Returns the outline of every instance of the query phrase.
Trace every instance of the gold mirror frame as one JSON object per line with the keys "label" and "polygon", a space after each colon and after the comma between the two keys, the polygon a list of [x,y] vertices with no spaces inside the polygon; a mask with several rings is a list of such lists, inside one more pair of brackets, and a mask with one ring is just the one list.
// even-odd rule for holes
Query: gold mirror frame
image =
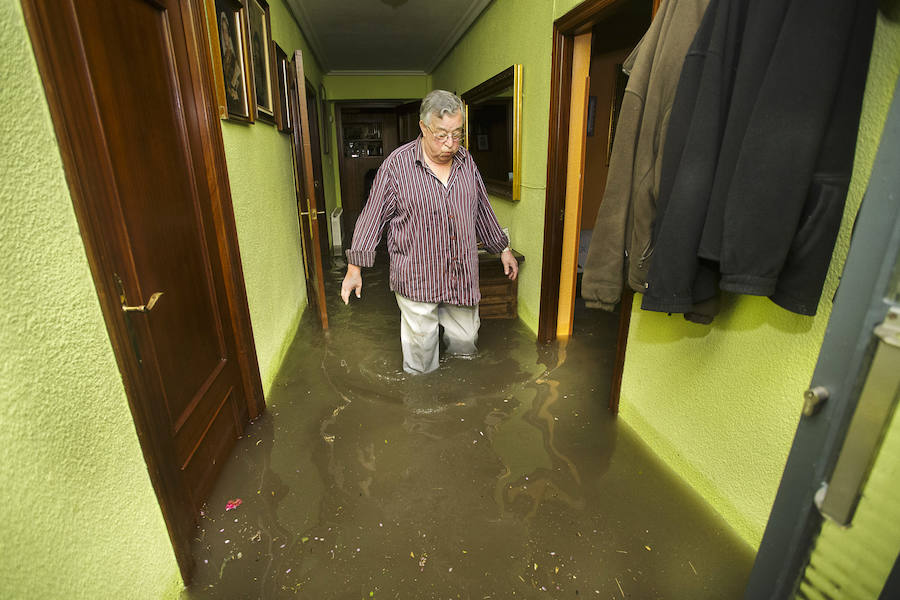
{"label": "gold mirror frame", "polygon": [[[466,107],[465,146],[476,160],[489,193],[508,200],[517,201],[521,199],[522,129],[522,64],[515,64],[461,95]],[[512,89],[512,108],[507,110],[506,121],[506,137],[505,144],[499,145],[487,134],[478,134],[478,123],[473,123],[470,119],[470,106],[474,107],[503,96],[508,89]],[[506,154],[507,148],[511,150],[511,165],[512,179],[505,182],[499,179],[490,177],[491,170],[478,163],[478,156],[494,156]],[[472,148],[470,135],[475,135],[476,149]],[[478,140],[479,135],[487,136]]]}

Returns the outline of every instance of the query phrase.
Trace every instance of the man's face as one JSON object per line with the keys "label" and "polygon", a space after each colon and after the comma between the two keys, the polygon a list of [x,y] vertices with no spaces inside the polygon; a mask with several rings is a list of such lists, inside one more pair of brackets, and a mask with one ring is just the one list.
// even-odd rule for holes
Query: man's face
{"label": "man's face", "polygon": [[439,118],[435,115],[431,115],[430,125],[426,125],[422,120],[419,124],[423,135],[423,149],[431,160],[439,164],[448,164],[457,151],[463,134],[463,116],[461,112],[451,114],[446,114]]}

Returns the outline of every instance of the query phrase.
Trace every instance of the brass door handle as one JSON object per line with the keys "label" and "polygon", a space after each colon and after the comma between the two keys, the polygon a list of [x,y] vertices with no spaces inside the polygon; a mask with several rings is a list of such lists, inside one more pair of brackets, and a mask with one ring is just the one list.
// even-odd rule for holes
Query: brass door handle
{"label": "brass door handle", "polygon": [[155,306],[160,297],[163,295],[163,292],[155,292],[150,297],[146,304],[138,306],[126,306],[123,302],[122,307],[123,312],[132,312],[149,313]]}

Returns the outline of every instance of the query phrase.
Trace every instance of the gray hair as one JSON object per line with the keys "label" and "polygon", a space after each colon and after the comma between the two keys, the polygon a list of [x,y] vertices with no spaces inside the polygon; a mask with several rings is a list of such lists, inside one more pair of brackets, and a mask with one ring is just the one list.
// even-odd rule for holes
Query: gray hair
{"label": "gray hair", "polygon": [[442,90],[434,90],[423,98],[420,109],[420,118],[426,125],[430,125],[431,116],[434,115],[441,119],[445,115],[459,113],[464,114],[464,104],[460,97],[448,91]]}

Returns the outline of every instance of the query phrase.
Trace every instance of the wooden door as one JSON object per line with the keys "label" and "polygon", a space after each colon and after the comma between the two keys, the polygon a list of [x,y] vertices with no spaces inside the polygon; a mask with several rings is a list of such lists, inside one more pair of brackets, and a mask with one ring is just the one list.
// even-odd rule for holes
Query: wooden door
{"label": "wooden door", "polygon": [[420,100],[409,102],[397,107],[398,139],[398,144],[401,145],[416,139],[420,133],[419,123],[420,119],[419,113],[421,104]]}
{"label": "wooden door", "polygon": [[325,209],[325,201],[321,152],[318,102],[315,90],[311,83],[307,81],[305,86],[309,124],[311,156],[313,171],[317,221],[319,234],[320,248],[323,264],[330,261],[331,254],[328,233],[328,219]]}
{"label": "wooden door", "polygon": [[262,395],[237,247],[220,131],[213,98],[202,8],[198,0],[118,0],[114,2],[27,0],[24,5],[45,84],[70,188],[99,296],[151,476],[185,582],[191,574],[190,542],[200,507],[248,418],[262,411]]}
{"label": "wooden door", "polygon": [[306,93],[300,91],[305,89],[305,81],[302,52],[297,49],[291,62],[291,75],[289,85],[289,97],[294,126],[291,133],[295,186],[297,197],[299,218],[302,237],[304,268],[307,284],[307,295],[310,303],[316,307],[323,329],[328,329],[328,320],[324,290],[324,279],[317,204],[316,184],[313,167],[309,112]]}
{"label": "wooden door", "polygon": [[375,174],[383,161],[398,145],[398,135],[396,105],[382,106],[368,103],[364,105],[349,104],[338,107],[339,155],[341,194],[346,241],[345,247],[349,247],[356,222],[367,200],[367,187],[372,183]]}

